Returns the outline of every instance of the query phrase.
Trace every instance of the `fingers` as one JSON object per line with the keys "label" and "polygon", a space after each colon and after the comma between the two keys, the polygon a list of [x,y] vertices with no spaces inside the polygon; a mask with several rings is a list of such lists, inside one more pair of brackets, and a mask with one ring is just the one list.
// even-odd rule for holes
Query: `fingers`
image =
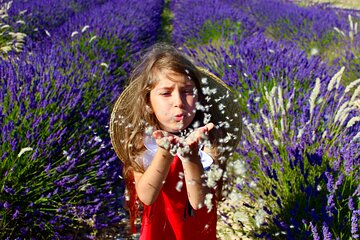
{"label": "fingers", "polygon": [[161,130],[157,130],[153,132],[153,136],[155,139],[158,146],[166,150],[169,150],[173,141],[174,140],[172,135],[170,135],[166,132]]}
{"label": "fingers", "polygon": [[212,130],[215,126],[213,123],[208,123],[206,125],[194,130],[187,138],[186,140],[187,144],[191,146],[196,144],[200,142],[202,140],[207,139],[208,132]]}
{"label": "fingers", "polygon": [[207,128],[207,131],[211,131],[215,126],[213,123],[209,123],[204,126]]}
{"label": "fingers", "polygon": [[207,139],[208,132],[212,130],[215,126],[213,123],[209,123],[205,125],[196,129],[185,139],[172,134],[162,130],[158,130],[154,131],[152,135],[155,139],[158,146],[164,149],[169,150],[170,150],[172,146],[177,145],[177,147],[183,148],[183,147],[187,146],[193,149],[194,148],[202,141]]}
{"label": "fingers", "polygon": [[154,134],[152,134],[155,139],[160,139],[166,136],[164,135],[168,135],[166,134],[168,133],[161,130],[157,130],[152,133]]}

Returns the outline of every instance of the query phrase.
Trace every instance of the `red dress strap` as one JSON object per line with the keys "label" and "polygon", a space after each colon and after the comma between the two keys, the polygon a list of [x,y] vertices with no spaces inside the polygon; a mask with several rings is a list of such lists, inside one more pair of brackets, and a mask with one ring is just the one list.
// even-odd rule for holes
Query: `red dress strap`
{"label": "red dress strap", "polygon": [[[216,205],[214,202],[214,206],[208,213],[208,209],[204,207],[198,210],[193,210],[189,202],[183,175],[183,169],[181,161],[177,156],[175,156],[171,165],[167,178],[157,199],[152,205],[148,206],[144,205],[144,210],[142,220],[142,225],[141,229],[140,240],[182,240],[203,239],[216,240],[216,226],[217,218]],[[179,183],[182,188],[177,187]]]}

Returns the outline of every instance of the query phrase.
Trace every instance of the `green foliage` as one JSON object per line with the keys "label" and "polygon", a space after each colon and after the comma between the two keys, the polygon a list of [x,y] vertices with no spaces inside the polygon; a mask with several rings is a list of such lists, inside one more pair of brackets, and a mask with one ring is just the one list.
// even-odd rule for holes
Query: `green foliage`
{"label": "green foliage", "polygon": [[313,32],[313,22],[304,19],[302,23],[298,27],[287,18],[283,19],[278,19],[272,24],[267,27],[266,31],[268,36],[276,40],[286,40],[297,44],[299,48],[304,50],[311,56],[312,51],[316,50],[318,52],[315,54],[321,54],[327,50],[329,46],[339,41],[335,32],[332,30],[322,34],[313,33],[312,37],[302,37],[303,33],[307,34]]}
{"label": "green foliage", "polygon": [[230,45],[232,42],[231,38],[235,35],[239,36],[243,30],[240,22],[235,22],[227,18],[220,21],[214,22],[210,20],[206,20],[201,28],[198,33],[198,36],[191,38],[187,40],[186,45],[190,47],[194,47],[207,44],[211,42],[216,42],[226,40]]}
{"label": "green foliage", "polygon": [[169,7],[170,3],[170,0],[165,0],[164,7],[163,11],[161,15],[161,29],[163,33],[161,34],[159,34],[159,41],[166,42],[170,42],[172,41],[172,37],[171,35],[173,28],[172,24],[173,16],[173,15]]}

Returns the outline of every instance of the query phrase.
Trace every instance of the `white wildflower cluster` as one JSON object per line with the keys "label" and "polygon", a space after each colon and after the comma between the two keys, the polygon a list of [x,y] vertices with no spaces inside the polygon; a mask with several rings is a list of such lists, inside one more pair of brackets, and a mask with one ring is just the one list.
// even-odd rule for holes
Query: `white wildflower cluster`
{"label": "white wildflower cluster", "polygon": [[[255,230],[254,227],[253,220],[250,216],[254,216],[258,207],[259,206],[255,205],[254,206],[256,209],[250,209],[244,206],[244,203],[248,203],[251,202],[246,195],[242,195],[238,189],[234,188],[228,195],[225,201],[220,203],[219,206],[220,219],[219,219],[217,227],[217,233],[220,239],[248,239],[245,234]],[[231,226],[231,228],[228,227]]]}
{"label": "white wildflower cluster", "polygon": [[[88,25],[86,25],[81,29],[81,33],[84,33],[86,30],[90,28],[90,26]],[[73,31],[71,34],[71,38],[72,38],[80,33],[79,31]],[[90,39],[89,43],[90,42],[94,39]],[[51,35],[49,34],[48,34],[49,36]]]}
{"label": "white wildflower cluster", "polygon": [[344,38],[347,39],[353,44],[354,40],[354,38],[358,33],[358,22],[356,22],[354,23],[351,15],[349,13],[348,17],[349,25],[350,29],[348,33],[349,34],[345,34],[345,32],[336,27],[334,27],[334,30],[338,33]]}
{"label": "white wildflower cluster", "polygon": [[209,170],[206,172],[207,180],[206,182],[208,187],[213,188],[215,187],[217,183],[220,179],[222,177],[223,171],[218,165],[214,164],[212,164]]}
{"label": "white wildflower cluster", "polygon": [[[13,31],[13,27],[7,24],[5,20],[8,18],[8,11],[12,5],[12,1],[8,1],[10,2],[0,3],[0,39],[4,39],[6,41],[0,41],[1,42],[0,47],[0,56],[2,59],[6,59],[8,55],[11,51],[18,53],[22,51],[25,40],[26,34],[24,33],[19,32],[15,32]],[[17,20],[16,24],[25,24],[25,22],[21,20]],[[18,14],[21,15],[23,14],[27,11],[23,11]]]}
{"label": "white wildflower cluster", "polygon": [[204,203],[208,210],[209,213],[212,209],[213,207],[213,205],[212,200],[214,196],[213,195],[212,193],[207,193],[205,196],[205,198]]}
{"label": "white wildflower cluster", "polygon": [[234,175],[237,176],[245,176],[245,174],[247,171],[247,169],[245,161],[241,160],[237,160],[235,161],[231,161],[228,165],[228,171],[230,171],[231,170]]}
{"label": "white wildflower cluster", "polygon": [[[360,121],[360,115],[354,116],[347,121],[349,114],[353,112],[359,114],[360,112],[360,79],[357,79],[349,84],[345,89],[340,99],[336,99],[338,93],[335,94],[334,100],[339,103],[336,108],[335,114],[332,119],[333,131],[329,133],[330,135],[334,134],[334,129],[338,129],[335,127],[338,126],[348,128],[352,127],[355,124]],[[339,72],[338,72],[333,76],[328,85],[327,90],[331,91],[335,85],[337,90],[340,83],[342,75],[344,71],[344,67],[342,67]],[[355,88],[349,100],[343,101],[346,96],[349,96],[349,92],[354,88]],[[353,141],[360,138],[360,132],[355,135],[355,137],[351,140]]]}
{"label": "white wildflower cluster", "polygon": [[255,223],[258,228],[264,223],[265,223],[266,218],[267,214],[263,209],[263,208],[265,205],[266,204],[264,199],[260,198],[259,198],[257,202],[257,209],[254,219],[255,217]]}
{"label": "white wildflower cluster", "polygon": [[[272,88],[270,93],[265,86],[264,89],[265,93],[263,97],[267,105],[266,108],[270,110],[270,114],[269,116],[264,113],[263,109],[260,109],[260,114],[262,118],[264,124],[267,130],[272,133],[272,134],[279,144],[280,146],[281,141],[281,137],[286,129],[286,110],[289,109],[285,107],[285,105],[282,92],[283,90],[280,85]],[[260,142],[265,142],[271,145],[268,139],[263,139],[263,134],[261,130],[259,125],[254,125],[251,123],[249,124],[245,125],[249,131],[250,135],[256,139],[258,139],[254,141],[258,144]]]}

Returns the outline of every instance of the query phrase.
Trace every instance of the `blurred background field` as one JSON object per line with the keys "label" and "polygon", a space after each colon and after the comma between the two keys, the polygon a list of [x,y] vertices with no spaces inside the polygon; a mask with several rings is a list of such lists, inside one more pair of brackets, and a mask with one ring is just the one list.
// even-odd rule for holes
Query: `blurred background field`
{"label": "blurred background field", "polygon": [[132,239],[127,230],[128,215],[124,206],[125,198],[121,164],[110,144],[109,131],[110,113],[115,100],[125,86],[130,72],[143,50],[160,41],[170,42],[193,58],[199,66],[205,67],[225,81],[240,97],[236,100],[242,107],[243,134],[238,147],[223,170],[214,167],[207,173],[212,181],[222,176],[226,181],[224,193],[227,199],[219,204],[218,239],[359,239],[360,193],[360,36],[359,32],[360,14],[359,1],[334,1],[330,4],[318,1],[260,0],[128,0],[85,0],[1,1],[0,20],[0,239]]}

